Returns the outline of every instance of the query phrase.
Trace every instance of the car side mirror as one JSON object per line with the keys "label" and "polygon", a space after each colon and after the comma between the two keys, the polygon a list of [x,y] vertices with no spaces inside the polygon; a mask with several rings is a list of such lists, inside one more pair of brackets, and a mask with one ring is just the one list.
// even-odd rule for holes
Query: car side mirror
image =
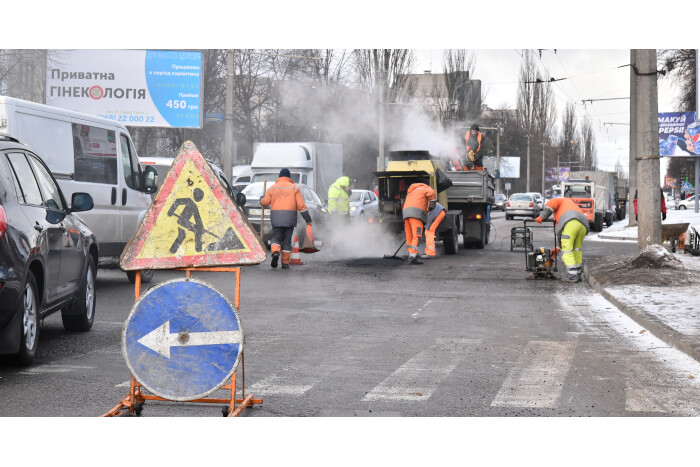
{"label": "car side mirror", "polygon": [[363,203],[364,204],[370,204],[371,202],[371,200],[369,200],[365,199]]}
{"label": "car side mirror", "polygon": [[146,166],[143,173],[143,180],[144,192],[149,194],[157,192],[156,176],[157,178],[157,171],[154,167],[150,166]]}
{"label": "car side mirror", "polygon": [[93,209],[94,205],[93,199],[90,194],[82,192],[73,193],[71,201],[71,212],[82,212],[87,211]]}
{"label": "car side mirror", "polygon": [[246,204],[247,200],[245,194],[241,193],[238,193],[236,196],[236,203],[237,203],[239,207],[243,207]]}

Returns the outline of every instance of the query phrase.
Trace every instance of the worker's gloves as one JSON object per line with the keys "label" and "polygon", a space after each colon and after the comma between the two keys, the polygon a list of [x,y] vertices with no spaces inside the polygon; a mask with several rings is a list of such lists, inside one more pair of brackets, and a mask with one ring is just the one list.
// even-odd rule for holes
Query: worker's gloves
{"label": "worker's gloves", "polygon": [[260,196],[259,199],[259,203],[262,204],[262,201],[264,196]]}
{"label": "worker's gloves", "polygon": [[666,219],[666,213],[662,213],[662,220],[665,221]]}
{"label": "worker's gloves", "polygon": [[306,221],[306,224],[309,226],[313,225],[311,224],[313,223],[309,220],[310,221]]}
{"label": "worker's gloves", "polygon": [[535,220],[537,223],[542,224],[543,220],[539,215]]}
{"label": "worker's gloves", "polygon": [[436,200],[432,200],[430,201],[429,202],[429,210],[431,211],[435,209],[436,205]]}

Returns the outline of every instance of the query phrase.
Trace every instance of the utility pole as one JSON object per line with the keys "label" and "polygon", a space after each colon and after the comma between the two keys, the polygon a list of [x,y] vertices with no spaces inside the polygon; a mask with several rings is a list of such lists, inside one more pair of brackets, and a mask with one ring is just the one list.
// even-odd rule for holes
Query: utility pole
{"label": "utility pole", "polygon": [[498,176],[496,180],[496,192],[501,194],[501,185],[500,162],[500,131],[501,133],[500,121],[497,125],[497,142],[496,169]]}
{"label": "utility pole", "polygon": [[541,188],[541,192],[542,196],[544,196],[545,190],[545,143],[543,140],[542,145],[542,173]]}
{"label": "utility pole", "polygon": [[378,148],[377,171],[385,171],[384,145],[385,132],[384,123],[384,114],[385,110],[384,105],[384,70],[378,72],[379,111],[378,134]]}
{"label": "utility pole", "polygon": [[[634,195],[637,191],[637,142],[636,137],[638,129],[637,126],[637,84],[634,72],[636,65],[636,57],[635,50],[630,50],[630,117],[629,150],[629,202],[628,206],[632,205]],[[637,219],[634,217],[633,212],[628,209],[629,213],[629,219],[628,226],[632,227],[637,225]]]}
{"label": "utility pole", "polygon": [[229,49],[227,56],[227,70],[226,93],[225,112],[224,121],[225,129],[224,138],[223,167],[224,173],[229,180],[232,176],[233,158],[233,85],[234,65],[233,61],[234,57],[233,49]]}
{"label": "utility pole", "polygon": [[526,192],[530,192],[530,159],[530,136],[528,133],[527,138],[527,149],[526,178]]}
{"label": "utility pole", "polygon": [[635,61],[631,71],[637,83],[634,98],[636,102],[636,118],[637,122],[636,143],[638,207],[638,252],[642,251],[652,244],[661,244],[660,188],[659,190],[660,169],[658,135],[657,55],[655,49],[634,49]]}

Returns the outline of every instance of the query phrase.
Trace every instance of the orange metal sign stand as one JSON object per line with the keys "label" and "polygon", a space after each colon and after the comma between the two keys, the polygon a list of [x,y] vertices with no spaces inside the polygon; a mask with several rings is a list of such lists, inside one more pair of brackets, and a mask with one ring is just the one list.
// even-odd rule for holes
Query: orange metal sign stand
{"label": "orange metal sign stand", "polygon": [[[243,350],[241,357],[241,398],[237,398],[237,379],[238,369],[233,373],[230,384],[224,385],[219,389],[230,390],[230,398],[225,399],[209,398],[196,399],[188,402],[217,404],[229,404],[222,409],[223,416],[235,417],[240,415],[246,407],[251,407],[256,404],[263,404],[263,399],[256,399],[251,395],[245,395],[245,359]],[[143,409],[143,404],[148,400],[175,402],[155,395],[144,394],[141,386],[131,374],[130,383],[130,392],[113,408],[101,417],[110,417],[123,415],[127,413],[139,416]],[[238,310],[240,305],[240,278],[241,272],[240,267],[202,267],[200,268],[177,268],[172,270],[185,271],[186,277],[190,279],[192,271],[234,272],[236,276],[234,305]],[[135,279],[135,301],[138,301],[141,294],[141,271],[137,271]]]}

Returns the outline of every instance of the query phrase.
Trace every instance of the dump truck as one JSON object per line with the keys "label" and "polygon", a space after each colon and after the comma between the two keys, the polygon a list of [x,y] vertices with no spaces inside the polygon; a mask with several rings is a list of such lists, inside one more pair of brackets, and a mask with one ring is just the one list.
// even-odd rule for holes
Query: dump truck
{"label": "dump truck", "polygon": [[[459,234],[463,233],[464,247],[482,248],[487,244],[490,231],[490,207],[494,200],[495,180],[487,171],[458,172],[445,170],[445,164],[427,151],[392,151],[385,171],[375,173],[378,179],[379,201],[379,215],[378,222],[397,234],[403,231],[402,207],[408,187],[414,183],[424,183],[432,187],[438,194],[438,202],[445,207],[446,215],[436,232],[436,241],[442,240],[445,254],[456,254],[459,247]],[[438,169],[452,181],[452,187],[438,192],[437,176]]]}

